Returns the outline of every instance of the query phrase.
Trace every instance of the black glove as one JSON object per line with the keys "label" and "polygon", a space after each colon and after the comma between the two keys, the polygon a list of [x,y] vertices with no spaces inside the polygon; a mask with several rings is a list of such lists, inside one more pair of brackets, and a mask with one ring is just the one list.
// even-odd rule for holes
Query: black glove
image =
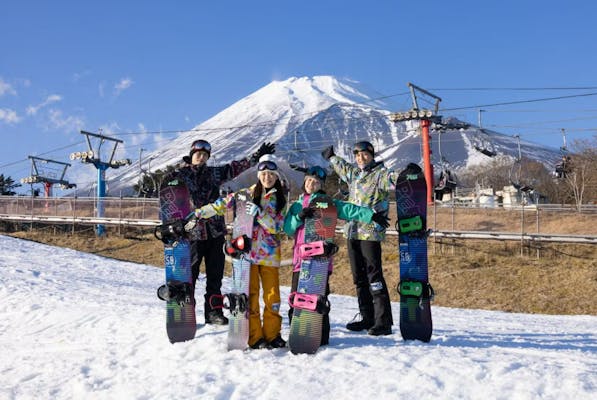
{"label": "black glove", "polygon": [[333,156],[335,155],[333,148],[333,145],[330,145],[323,150],[321,154],[322,155],[324,159],[328,160]]}
{"label": "black glove", "polygon": [[294,170],[296,170],[300,172],[307,172],[308,169],[304,167],[299,166],[295,164],[289,164],[290,167]]}
{"label": "black glove", "polygon": [[254,164],[258,163],[259,160],[261,156],[268,154],[274,154],[275,152],[275,143],[264,142],[259,148],[251,157],[251,163]]}
{"label": "black glove", "polygon": [[389,218],[384,214],[377,212],[375,213],[374,213],[372,217],[372,221],[383,227],[385,229],[389,227]]}
{"label": "black glove", "polygon": [[300,220],[304,221],[306,218],[310,218],[313,217],[315,211],[313,208],[309,207],[305,207],[299,212],[297,216],[298,216]]}
{"label": "black glove", "polygon": [[188,164],[192,164],[192,160],[190,156],[183,156],[182,159],[183,163]]}

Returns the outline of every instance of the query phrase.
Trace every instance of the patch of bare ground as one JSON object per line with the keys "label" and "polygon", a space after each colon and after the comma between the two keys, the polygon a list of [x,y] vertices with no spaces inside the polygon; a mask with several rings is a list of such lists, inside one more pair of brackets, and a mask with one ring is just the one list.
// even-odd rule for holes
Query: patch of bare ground
{"label": "patch of bare ground", "polygon": [[[434,305],[452,307],[497,310],[512,312],[556,314],[584,314],[597,315],[597,302],[593,299],[597,292],[597,245],[537,244],[521,246],[519,242],[449,240],[439,243],[429,238],[429,275],[436,294]],[[106,237],[98,238],[90,227],[73,233],[69,227],[44,226],[40,228],[8,233],[12,236],[128,261],[163,267],[163,245],[147,230],[129,228],[120,232],[109,229]],[[519,231],[524,220],[525,231],[547,233],[597,235],[597,218],[591,215],[539,213],[539,223],[534,213],[528,210],[522,218],[520,211],[460,210],[455,218],[451,209],[441,209],[435,215],[430,211],[427,226],[441,230],[468,230]],[[346,252],[345,239],[338,235],[337,241],[341,249],[335,257],[335,268],[330,282],[332,293],[354,295],[355,291]],[[399,300],[396,288],[399,278],[396,236],[389,235],[383,245],[383,257],[384,273],[393,301]],[[281,267],[281,285],[290,286],[291,267]],[[282,244],[283,258],[291,258],[292,240],[286,237]],[[225,275],[230,276],[230,265],[227,263]]]}

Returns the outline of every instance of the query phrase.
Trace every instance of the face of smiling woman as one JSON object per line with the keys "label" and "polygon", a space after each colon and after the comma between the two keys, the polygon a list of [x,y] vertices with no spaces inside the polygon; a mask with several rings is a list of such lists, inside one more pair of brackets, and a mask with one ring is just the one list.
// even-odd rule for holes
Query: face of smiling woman
{"label": "face of smiling woman", "polygon": [[275,184],[275,183],[278,178],[277,174],[273,172],[265,170],[267,171],[264,171],[260,172],[259,176],[259,180],[263,187],[267,189],[271,189]]}
{"label": "face of smiling woman", "polygon": [[315,193],[321,189],[321,182],[317,179],[309,176],[305,178],[304,183],[305,191],[309,194]]}

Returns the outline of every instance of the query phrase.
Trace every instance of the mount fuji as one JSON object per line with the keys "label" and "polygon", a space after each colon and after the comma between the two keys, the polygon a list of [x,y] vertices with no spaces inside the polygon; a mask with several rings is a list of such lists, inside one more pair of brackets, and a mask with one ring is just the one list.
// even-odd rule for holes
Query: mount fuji
{"label": "mount fuji", "polygon": [[[382,96],[359,82],[327,76],[293,77],[283,81],[274,81],[242,99],[190,130],[179,134],[177,138],[146,156],[151,159],[152,171],[180,162],[194,140],[201,138],[211,143],[213,149],[209,164],[217,165],[250,155],[264,142],[276,143],[276,156],[290,179],[302,182],[301,176],[288,167],[288,163],[304,165],[328,165],[319,153],[327,146],[334,145],[335,153],[347,159],[352,160],[351,147],[356,141],[368,140],[375,146],[377,160],[383,160],[387,168],[402,169],[410,162],[421,163],[421,141],[417,122],[392,122],[388,117],[395,110],[382,100]],[[450,168],[456,170],[488,161],[487,152],[518,158],[518,140],[513,137],[466,124],[444,115],[443,120],[461,127],[443,131],[440,138],[437,132],[431,132],[432,161],[438,171],[443,162],[449,162]],[[139,160],[128,167],[117,170],[109,179],[108,195],[133,195],[133,185],[139,180]],[[560,156],[559,150],[520,140],[520,152],[523,157],[552,166]],[[238,179],[230,185],[232,189],[254,179],[255,173],[244,174],[252,179]]]}

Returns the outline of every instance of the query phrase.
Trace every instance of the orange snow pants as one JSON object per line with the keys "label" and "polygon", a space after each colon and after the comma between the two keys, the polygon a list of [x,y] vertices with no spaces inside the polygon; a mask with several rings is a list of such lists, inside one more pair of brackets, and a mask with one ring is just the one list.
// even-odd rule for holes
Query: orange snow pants
{"label": "orange snow pants", "polygon": [[[276,338],[280,334],[281,330],[282,318],[280,312],[279,268],[253,264],[250,273],[249,300],[249,346],[255,344],[259,339],[263,338],[269,342]],[[260,293],[260,281],[263,288],[263,300],[264,304],[263,319],[263,325],[261,321],[259,295]]]}

